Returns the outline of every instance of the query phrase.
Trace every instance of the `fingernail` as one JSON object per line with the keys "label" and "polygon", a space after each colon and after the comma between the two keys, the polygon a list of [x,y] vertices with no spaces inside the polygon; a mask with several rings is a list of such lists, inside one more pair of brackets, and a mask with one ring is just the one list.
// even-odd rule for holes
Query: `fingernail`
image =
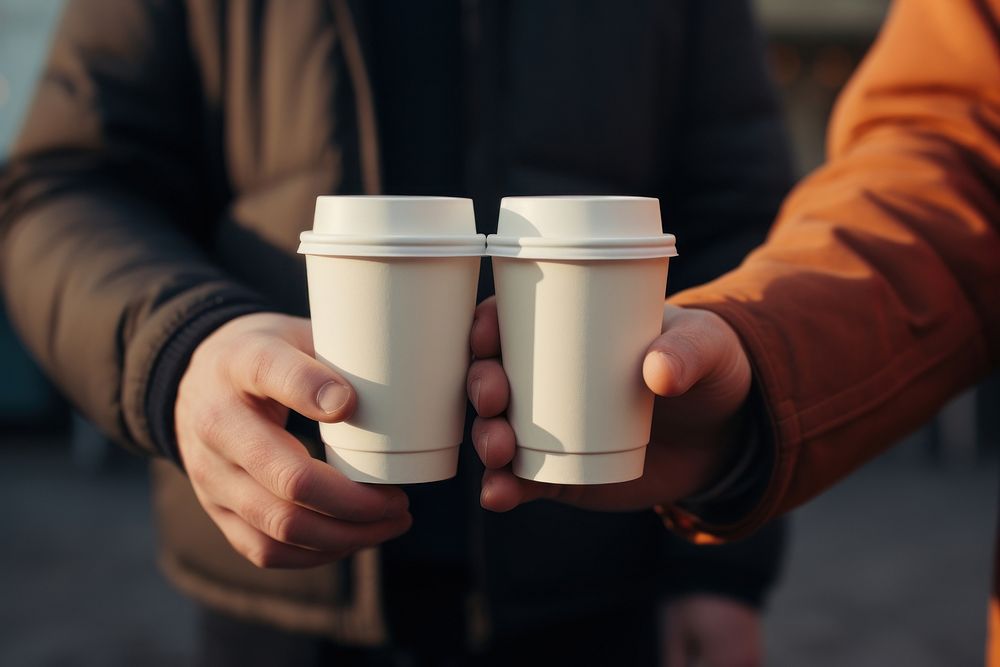
{"label": "fingernail", "polygon": [[470,398],[476,411],[479,412],[479,397],[481,385],[481,379],[476,378],[478,379],[474,380],[471,386]]}
{"label": "fingernail", "polygon": [[481,507],[486,508],[488,504],[490,493],[489,487],[485,486],[482,488],[480,500]]}
{"label": "fingernail", "polygon": [[482,459],[484,464],[487,464],[488,460],[488,452],[489,434],[488,432],[483,435],[481,443],[482,451]]}
{"label": "fingernail", "polygon": [[344,406],[350,398],[350,389],[346,386],[335,381],[331,381],[322,386],[318,392],[316,400],[319,407],[325,414],[333,414]]}

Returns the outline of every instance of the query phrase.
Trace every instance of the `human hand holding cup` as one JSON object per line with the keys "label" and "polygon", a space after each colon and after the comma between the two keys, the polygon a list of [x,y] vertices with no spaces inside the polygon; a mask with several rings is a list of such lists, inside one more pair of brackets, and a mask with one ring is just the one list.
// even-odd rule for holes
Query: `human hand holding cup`
{"label": "human hand holding cup", "polygon": [[718,477],[739,441],[750,382],[750,366],[735,332],[719,317],[710,312],[665,305],[663,309],[663,333],[653,340],[642,360],[642,375],[649,390],[655,394],[651,434],[642,477],[627,482],[591,485],[545,483],[517,477],[511,468],[519,443],[505,415],[510,397],[510,386],[500,360],[501,350],[495,298],[490,298],[478,307],[470,339],[475,360],[469,368],[468,393],[478,415],[472,427],[473,446],[485,467],[480,501],[483,508],[501,513],[536,499],[551,499],[587,509],[609,511],[639,510],[681,499],[701,489]]}
{"label": "human hand holding cup", "polygon": [[672,253],[672,238],[661,237],[657,200],[638,198],[563,198],[511,198],[503,201],[498,235],[515,238],[492,247],[498,296],[479,305],[470,337],[475,361],[471,366],[466,387],[479,415],[473,427],[473,442],[485,466],[481,503],[486,508],[503,512],[534,498],[548,497],[591,509],[614,510],[640,509],[681,498],[702,488],[720,472],[737,444],[750,380],[749,364],[735,333],[722,319],[708,312],[664,306],[667,258]]}
{"label": "human hand holding cup", "polygon": [[355,391],[344,378],[313,358],[312,339],[309,321],[270,312],[240,316],[217,329],[197,347],[179,386],[174,416],[180,456],[200,504],[237,552],[258,567],[281,568],[311,567],[339,560],[360,549],[382,543],[405,532],[411,525],[407,496],[396,486],[374,487],[356,483],[325,463],[312,458],[303,445],[283,428],[290,409],[322,423],[336,423],[351,416],[358,402]]}

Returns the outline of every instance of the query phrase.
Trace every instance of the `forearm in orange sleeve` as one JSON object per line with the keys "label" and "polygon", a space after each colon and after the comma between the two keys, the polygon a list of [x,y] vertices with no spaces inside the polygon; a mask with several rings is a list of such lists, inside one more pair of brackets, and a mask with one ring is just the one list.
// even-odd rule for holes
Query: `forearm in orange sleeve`
{"label": "forearm in orange sleeve", "polygon": [[707,285],[677,294],[674,303],[716,311],[737,330],[750,356],[770,427],[773,463],[764,493],[737,521],[713,526],[693,516],[685,524],[687,533],[701,531],[724,537],[744,534],[819,493],[929,418],[944,401],[989,372],[1000,360],[1000,26],[1000,0],[898,0],[878,40],[840,100],[831,126],[829,163],[803,182],[789,197],[767,242],[733,272]]}

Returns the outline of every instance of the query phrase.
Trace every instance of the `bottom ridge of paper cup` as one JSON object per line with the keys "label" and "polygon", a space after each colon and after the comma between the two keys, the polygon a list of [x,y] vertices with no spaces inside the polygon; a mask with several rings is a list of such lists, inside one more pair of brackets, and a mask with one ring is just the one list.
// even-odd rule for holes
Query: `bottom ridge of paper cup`
{"label": "bottom ridge of paper cup", "polygon": [[629,481],[641,477],[643,473],[646,446],[624,451],[587,454],[544,451],[518,447],[513,462],[513,472],[518,477],[539,482],[580,485],[615,483]]}
{"label": "bottom ridge of paper cup", "polygon": [[436,450],[412,452],[375,452],[336,448],[326,444],[326,461],[353,481],[384,484],[406,484],[439,481],[456,476],[459,451],[458,446]]}

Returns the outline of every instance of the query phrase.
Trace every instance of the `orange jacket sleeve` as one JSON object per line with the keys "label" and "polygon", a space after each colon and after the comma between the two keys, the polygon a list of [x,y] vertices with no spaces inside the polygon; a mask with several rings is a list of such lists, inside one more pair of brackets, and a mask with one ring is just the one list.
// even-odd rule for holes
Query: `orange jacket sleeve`
{"label": "orange jacket sleeve", "polygon": [[687,529],[725,537],[743,535],[822,491],[927,419],[947,399],[989,372],[1000,361],[1000,0],[897,0],[874,47],[839,101],[829,135],[829,162],[791,193],[768,240],[736,270],[707,285],[678,294],[673,303],[715,311],[737,329],[751,360],[773,433],[774,461],[766,488],[757,505],[729,525],[709,525],[695,517],[682,517]]}

